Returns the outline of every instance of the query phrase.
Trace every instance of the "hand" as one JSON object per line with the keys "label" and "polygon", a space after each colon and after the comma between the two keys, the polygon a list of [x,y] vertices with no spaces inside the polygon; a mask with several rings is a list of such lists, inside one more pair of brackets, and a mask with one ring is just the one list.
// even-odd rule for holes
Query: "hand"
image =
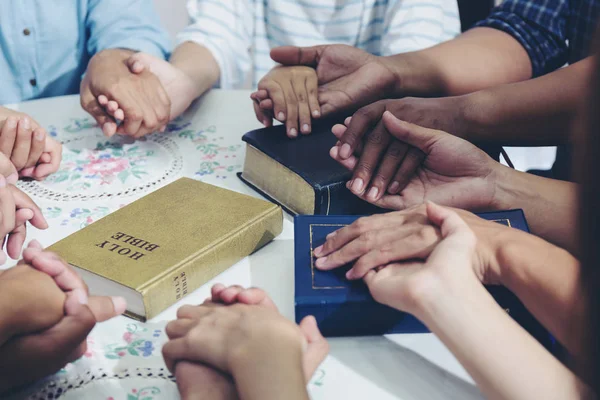
{"label": "hand", "polygon": [[317,95],[318,89],[317,75],[314,69],[302,66],[286,67],[279,66],[272,69],[258,84],[258,90],[250,96],[254,101],[254,109],[258,120],[266,126],[271,126],[273,116],[278,120],[286,124],[286,132],[291,139],[297,137],[299,132],[308,135],[311,131],[311,116],[317,119],[320,115],[320,108]]}
{"label": "hand", "polygon": [[[94,56],[89,63],[87,72],[81,84],[81,106],[91,114],[102,128],[105,135],[111,136],[116,133],[125,134],[138,138],[158,130],[163,131],[168,121],[171,105],[169,97],[157,77],[153,74],[147,71],[137,74],[131,74],[126,60],[132,55],[131,51],[115,49],[102,51]],[[102,94],[110,101],[117,101],[118,105],[124,112],[123,119],[124,123],[118,127],[112,118],[97,100]]]}
{"label": "hand", "polygon": [[383,114],[388,111],[401,120],[424,127],[449,132],[459,137],[465,137],[468,129],[464,109],[467,105],[466,97],[449,97],[445,98],[406,98],[398,100],[382,100],[364,107],[357,111],[351,118],[347,119],[345,125],[336,125],[332,130],[340,141],[332,151],[341,160],[346,160],[355,154],[359,159],[352,176],[353,185],[352,190],[356,195],[366,195],[371,202],[379,200],[385,193],[396,194],[403,190],[422,161],[422,152],[394,138],[386,129],[382,120]]}
{"label": "hand", "polygon": [[397,79],[392,69],[386,63],[384,58],[375,56],[351,46],[343,45],[323,45],[319,46],[301,48],[288,46],[272,49],[271,56],[273,60],[284,65],[304,65],[316,68],[319,85],[319,93],[318,100],[321,107],[321,115],[326,116],[343,111],[348,112],[381,99],[394,97]]}
{"label": "hand", "polygon": [[175,371],[175,375],[180,395],[183,400],[199,400],[203,399],[220,400],[238,400],[239,398],[235,385],[231,377],[209,366],[202,364],[185,361],[178,361]]}
{"label": "hand", "polygon": [[[131,72],[138,75],[148,71],[156,76],[164,88],[171,102],[170,116],[170,120],[175,119],[186,111],[194,100],[201,95],[200,90],[196,88],[197,84],[186,73],[165,60],[149,54],[139,52],[130,56],[126,62]],[[117,101],[113,100],[109,101],[106,96],[102,95],[98,97],[98,103],[106,108],[107,112],[117,120],[124,120],[125,112]]]}
{"label": "hand", "polygon": [[[23,262],[33,267],[53,279],[52,285],[58,287],[63,293],[64,313],[57,323],[45,330],[25,334],[20,332],[0,347],[0,392],[29,383],[53,373],[81,356],[87,349],[86,337],[97,322],[101,322],[123,313],[126,308],[125,300],[121,298],[97,297],[88,297],[87,286],[69,265],[53,253],[42,251],[40,244],[34,241],[25,251]],[[29,309],[20,317],[26,321],[29,314],[36,310]]]}
{"label": "hand", "polygon": [[[488,209],[495,209],[497,187],[496,182],[498,169],[502,167],[474,145],[464,140],[444,132],[420,127],[397,119],[390,112],[386,112],[383,117],[384,126],[390,134],[400,141],[421,151],[424,160],[413,175],[409,177],[404,189],[396,195],[385,195],[379,200],[371,203],[383,208],[401,210],[429,201],[433,201],[442,205],[474,211]],[[346,160],[341,160],[333,150],[331,156],[350,170],[354,170],[358,162],[357,158],[353,156]],[[369,202],[369,198],[363,193],[360,197]],[[356,184],[351,181],[346,186],[352,187]]]}
{"label": "hand", "polygon": [[[3,239],[2,244],[6,243],[6,249],[9,256],[13,259],[17,259],[19,256],[26,237],[26,222],[28,221],[35,227],[39,229],[46,229],[48,225],[39,207],[23,192],[15,186],[8,184],[5,178],[0,175],[0,234]],[[0,252],[0,263],[6,262],[6,257],[3,252]]]}
{"label": "hand", "polygon": [[[324,360],[329,352],[329,344],[319,331],[315,318],[312,316],[307,316],[298,325],[307,343],[307,347],[304,356],[304,361],[303,365],[307,384],[312,377],[315,371]],[[264,290],[257,288],[253,288],[245,289],[238,285],[228,287],[218,284],[211,287],[211,297],[210,301],[214,303],[222,303],[228,305],[239,303],[250,305],[258,305],[272,310],[277,311],[277,307]]]}
{"label": "hand", "polygon": [[365,275],[364,279],[374,299],[380,303],[412,314],[419,318],[421,312],[432,298],[442,298],[446,295],[466,295],[460,290],[475,282],[479,283],[477,276],[476,237],[465,222],[452,210],[430,203],[427,206],[427,215],[432,224],[440,228],[442,239],[425,261],[414,260],[401,263],[395,263],[387,265],[375,270],[371,270]]}
{"label": "hand", "polygon": [[[427,205],[423,204],[406,210],[360,218],[352,224],[330,234],[324,244],[314,250],[314,255],[317,259],[315,265],[322,270],[329,270],[353,263],[352,267],[345,276],[351,280],[364,278],[368,271],[393,263],[399,263],[414,260],[425,260],[442,240],[442,236],[438,227],[431,222],[427,214]],[[497,256],[504,239],[514,239],[522,233],[504,225],[485,220],[467,211],[452,208],[477,236],[476,257],[478,261],[475,270],[476,275],[483,284],[503,285],[500,263]]]}
{"label": "hand", "polygon": [[275,311],[267,308],[240,304],[225,306],[213,303],[207,303],[200,306],[184,306],[179,309],[177,315],[178,320],[169,323],[167,333],[171,339],[163,348],[163,355],[168,368],[173,372],[176,361],[183,360],[204,363],[234,376],[247,365],[259,363],[261,359],[272,357],[274,349],[285,348],[291,351],[298,350],[300,355],[305,341],[298,327]]}
{"label": "hand", "polygon": [[[0,151],[11,161],[19,175],[23,177],[33,177],[37,179],[43,178],[57,170],[61,160],[62,145],[50,138],[42,127],[28,115],[5,108],[0,106]],[[16,175],[13,182],[13,178],[8,179],[10,183],[16,182]]]}

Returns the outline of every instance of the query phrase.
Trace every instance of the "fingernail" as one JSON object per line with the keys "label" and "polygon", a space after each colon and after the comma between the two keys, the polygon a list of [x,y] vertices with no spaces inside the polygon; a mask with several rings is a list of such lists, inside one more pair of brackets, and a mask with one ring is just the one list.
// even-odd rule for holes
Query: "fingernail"
{"label": "fingernail", "polygon": [[270,126],[269,125],[269,121],[266,119],[263,120],[263,125],[266,127]]}
{"label": "fingernail", "polygon": [[318,247],[313,251],[314,256],[318,257],[322,252],[323,248],[323,245],[322,245]]}
{"label": "fingernail", "polygon": [[399,183],[394,181],[390,186],[388,190],[391,194],[393,194],[397,193],[398,189],[399,189],[400,185]]}
{"label": "fingernail", "polygon": [[292,137],[297,137],[297,130],[294,128],[292,128],[291,130],[290,128],[289,135]]}
{"label": "fingernail", "polygon": [[345,143],[346,144],[343,144],[341,149],[340,152],[340,156],[344,159],[346,159],[350,157],[351,153],[351,148],[349,144]]}
{"label": "fingernail", "polygon": [[318,258],[315,263],[315,266],[319,268],[321,268],[325,266],[327,261],[327,257],[323,257],[325,258]]}
{"label": "fingernail", "polygon": [[33,218],[34,214],[34,212],[33,211],[29,209],[25,209],[24,215],[27,220],[31,220]]}
{"label": "fingernail", "polygon": [[12,129],[16,127],[17,125],[17,119],[16,119],[13,117],[9,117],[7,121],[7,127]]}
{"label": "fingernail", "polygon": [[337,231],[335,231],[331,233],[326,236],[327,241],[328,240],[334,237],[337,233]]}
{"label": "fingernail", "polygon": [[36,129],[35,138],[36,140],[40,141],[44,140],[45,136],[45,134],[43,130],[39,129],[37,131]]}
{"label": "fingernail", "polygon": [[6,187],[7,183],[7,181],[5,177],[1,175],[0,176],[0,188],[2,188]]}
{"label": "fingernail", "polygon": [[30,129],[30,122],[29,118],[25,117],[25,119],[24,117],[22,121],[23,123],[23,128],[26,129]]}
{"label": "fingernail", "polygon": [[18,180],[18,175],[17,173],[13,173],[6,177],[6,181],[10,184],[16,184]]}
{"label": "fingernail", "polygon": [[361,193],[362,193],[364,184],[362,179],[360,178],[356,178],[358,179],[355,179],[352,185],[352,191],[358,194]]}
{"label": "fingernail", "polygon": [[339,150],[337,146],[333,146],[330,150],[330,152],[329,153],[331,158],[337,159],[339,154]]}
{"label": "fingernail", "polygon": [[133,64],[134,69],[138,70],[142,68],[142,64],[139,62],[138,61],[134,62],[134,66]]}
{"label": "fingernail", "polygon": [[115,312],[119,315],[124,313],[126,311],[127,305],[126,300],[122,297],[111,297],[111,300],[113,304]]}
{"label": "fingernail", "polygon": [[280,122],[284,122],[285,120],[285,114],[283,112],[279,112],[278,115],[278,119]]}
{"label": "fingernail", "polygon": [[371,200],[376,200],[377,198],[378,192],[379,194],[379,189],[376,187],[372,187],[369,191],[369,192],[367,197]]}
{"label": "fingernail", "polygon": [[351,189],[353,182],[354,181],[350,181],[346,182],[346,185],[347,189],[351,190]]}
{"label": "fingernail", "polygon": [[320,111],[318,110],[314,110],[312,113],[313,116],[315,117],[319,117],[320,115]]}
{"label": "fingernail", "polygon": [[310,130],[310,128],[308,124],[304,124],[302,127],[302,131],[306,133],[308,133]]}
{"label": "fingernail", "polygon": [[352,269],[346,272],[348,273],[345,274],[346,278],[350,280],[353,279],[353,271]]}
{"label": "fingernail", "polygon": [[28,247],[39,247],[39,248],[43,247],[39,241],[35,239],[34,239],[29,242]]}

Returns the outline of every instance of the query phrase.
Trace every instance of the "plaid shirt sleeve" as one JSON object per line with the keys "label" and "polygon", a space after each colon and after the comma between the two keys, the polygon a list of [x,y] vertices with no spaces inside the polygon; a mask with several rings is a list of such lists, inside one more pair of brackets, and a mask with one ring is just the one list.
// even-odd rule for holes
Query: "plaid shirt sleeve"
{"label": "plaid shirt sleeve", "polygon": [[532,64],[533,76],[536,77],[553,71],[564,65],[568,60],[569,49],[568,49],[566,28],[571,0],[504,0],[501,5],[495,8],[487,19],[479,22],[476,26],[494,28],[505,32],[511,35],[522,45],[529,55]]}

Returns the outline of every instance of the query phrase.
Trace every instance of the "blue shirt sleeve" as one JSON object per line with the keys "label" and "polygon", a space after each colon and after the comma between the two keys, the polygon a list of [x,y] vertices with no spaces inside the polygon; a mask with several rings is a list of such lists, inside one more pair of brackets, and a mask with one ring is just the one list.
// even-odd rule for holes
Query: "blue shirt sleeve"
{"label": "blue shirt sleeve", "polygon": [[86,20],[86,29],[89,35],[87,50],[91,56],[103,50],[113,48],[124,48],[148,53],[161,58],[166,58],[171,49],[170,40],[168,34],[161,26],[159,18],[154,8],[152,0],[89,0],[88,14]]}
{"label": "blue shirt sleeve", "polygon": [[488,18],[476,24],[476,27],[488,27],[497,29],[512,35],[524,48],[530,57],[534,77],[540,76],[558,69],[567,63],[569,54],[566,29],[570,8],[569,0],[528,1],[524,0],[505,0],[502,4],[494,9]]}

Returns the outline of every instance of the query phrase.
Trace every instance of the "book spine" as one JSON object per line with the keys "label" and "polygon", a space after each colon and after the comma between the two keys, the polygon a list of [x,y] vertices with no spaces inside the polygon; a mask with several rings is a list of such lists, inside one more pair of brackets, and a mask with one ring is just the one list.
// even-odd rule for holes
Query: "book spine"
{"label": "book spine", "polygon": [[267,244],[282,232],[283,226],[282,208],[276,207],[260,218],[243,227],[227,238],[206,251],[194,257],[190,260],[170,270],[159,279],[139,291],[143,296],[147,319],[151,319],[164,310],[175,303],[239,261]]}

